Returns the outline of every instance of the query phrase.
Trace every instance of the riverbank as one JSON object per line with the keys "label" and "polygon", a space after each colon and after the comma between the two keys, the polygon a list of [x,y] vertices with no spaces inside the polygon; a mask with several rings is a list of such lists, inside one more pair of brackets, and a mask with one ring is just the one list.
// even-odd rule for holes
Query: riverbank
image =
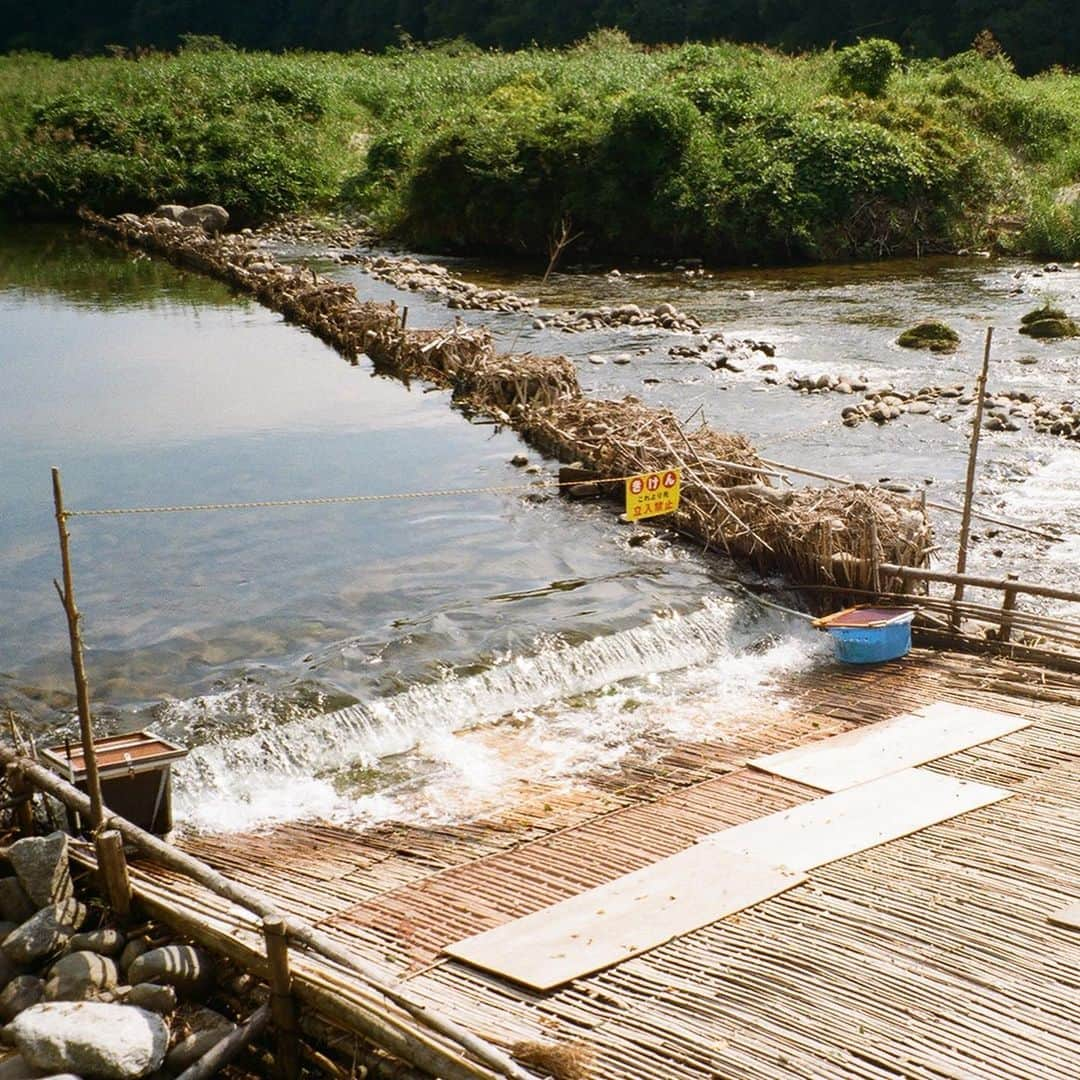
{"label": "riverbank", "polygon": [[904,63],[886,48],[873,86],[852,76],[861,55],[852,49],[790,58],[754,47],[689,45],[646,52],[610,34],[561,51],[531,50],[506,54],[413,49],[374,56],[244,54],[231,50],[63,61],[14,54],[0,60],[0,212],[9,217],[64,217],[82,205],[107,213],[174,202],[229,205],[237,224],[256,224],[276,214],[337,208],[364,215],[381,233],[423,250],[509,252],[542,260],[606,255],[703,259],[713,264],[829,260],[997,247],[1068,259],[1080,254],[1076,145],[1080,129],[1080,80],[1059,71],[1023,80],[1003,57],[965,53],[947,60]]}

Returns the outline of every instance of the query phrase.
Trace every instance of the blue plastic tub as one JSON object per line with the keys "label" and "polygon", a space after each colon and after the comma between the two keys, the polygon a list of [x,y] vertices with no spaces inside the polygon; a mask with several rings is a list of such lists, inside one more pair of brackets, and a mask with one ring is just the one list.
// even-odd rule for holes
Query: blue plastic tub
{"label": "blue plastic tub", "polygon": [[911,647],[911,625],[915,611],[901,611],[888,621],[877,625],[865,626],[824,625],[832,639],[836,658],[844,663],[857,664],[878,663],[898,658],[909,652]]}

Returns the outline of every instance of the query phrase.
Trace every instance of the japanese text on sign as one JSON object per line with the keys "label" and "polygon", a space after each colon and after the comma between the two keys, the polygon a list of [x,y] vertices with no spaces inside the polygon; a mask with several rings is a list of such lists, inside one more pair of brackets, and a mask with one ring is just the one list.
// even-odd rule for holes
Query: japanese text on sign
{"label": "japanese text on sign", "polygon": [[677,468],[660,472],[647,473],[631,477],[626,480],[626,517],[631,521],[673,512],[679,506],[681,483],[681,474]]}

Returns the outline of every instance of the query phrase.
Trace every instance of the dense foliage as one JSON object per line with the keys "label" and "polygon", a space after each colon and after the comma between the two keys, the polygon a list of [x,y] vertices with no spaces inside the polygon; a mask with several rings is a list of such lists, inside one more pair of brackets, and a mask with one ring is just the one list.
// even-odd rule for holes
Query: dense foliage
{"label": "dense foliage", "polygon": [[645,51],[617,32],[604,30],[568,49],[486,53],[467,45],[395,49],[378,56],[250,54],[194,38],[178,55],[58,61],[34,54],[0,58],[0,210],[9,215],[64,215],[83,203],[104,211],[139,210],[167,201],[220,201],[244,224],[283,211],[345,205],[372,215],[379,226],[410,243],[440,250],[489,248],[545,256],[554,238],[574,235],[574,254],[698,255],[715,261],[817,259],[1028,243],[1054,257],[1080,257],[1080,212],[1067,196],[1080,179],[1080,80],[1061,72],[1024,79],[993,48],[904,65],[892,43],[873,40],[796,59],[755,47],[690,45]]}
{"label": "dense foliage", "polygon": [[720,39],[759,42],[793,50],[852,44],[861,36],[875,34],[898,41],[911,55],[944,56],[965,49],[979,31],[990,29],[1023,73],[1080,63],[1080,25],[1074,0],[963,0],[947,4],[937,0],[760,0],[756,2],[708,3],[701,0],[328,0],[278,0],[260,5],[229,0],[101,0],[86,5],[57,0],[28,4],[9,1],[0,20],[0,51],[15,49],[45,50],[59,55],[100,52],[106,45],[176,47],[184,33],[214,34],[248,49],[378,50],[397,42],[403,32],[416,42],[462,37],[485,47],[567,46],[602,25],[619,28],[648,44]]}

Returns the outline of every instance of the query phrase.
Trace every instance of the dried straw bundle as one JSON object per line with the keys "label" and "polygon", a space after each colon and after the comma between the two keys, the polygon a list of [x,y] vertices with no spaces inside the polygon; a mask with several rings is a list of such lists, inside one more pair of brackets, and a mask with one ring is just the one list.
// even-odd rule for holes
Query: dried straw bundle
{"label": "dried straw bundle", "polygon": [[582,397],[573,363],[564,357],[498,355],[489,330],[456,324],[446,331],[404,329],[396,305],[360,301],[353,286],[322,277],[310,269],[285,267],[245,236],[209,237],[199,228],[128,214],[109,220],[84,212],[91,227],[123,243],[148,250],[233,285],[310,330],[352,360],[365,353],[378,366],[403,379],[418,378],[453,389],[457,401],[515,427],[535,446],[565,461],[580,460],[604,478],[677,467],[683,470],[683,498],[674,523],[681,532],[750,562],[763,573],[780,572],[796,584],[887,591],[890,583],[880,581],[877,566],[882,561],[924,567],[932,549],[931,531],[923,509],[911,501],[879,489],[839,488],[779,489],[747,439],[703,426],[688,432],[672,412],[648,407],[632,396],[620,401],[588,400]]}

